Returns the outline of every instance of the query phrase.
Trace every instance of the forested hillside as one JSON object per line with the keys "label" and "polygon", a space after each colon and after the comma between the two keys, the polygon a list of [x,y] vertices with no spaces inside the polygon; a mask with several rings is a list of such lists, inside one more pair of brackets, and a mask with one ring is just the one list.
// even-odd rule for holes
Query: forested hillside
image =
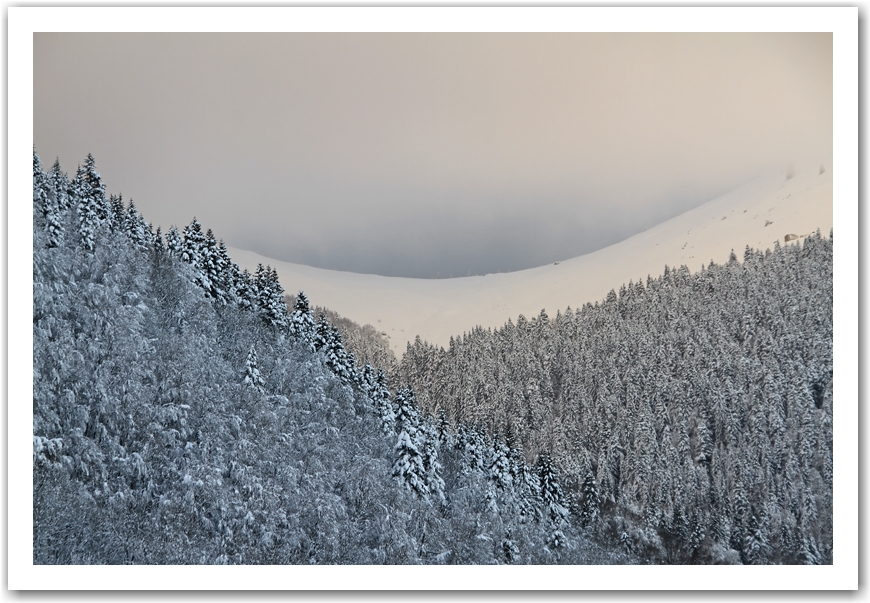
{"label": "forested hillside", "polygon": [[46,173],[34,151],[33,378],[33,563],[95,564],[142,563],[261,564],[306,563],[632,563],[640,558],[622,549],[604,549],[570,512],[557,470],[545,454],[531,464],[504,443],[463,425],[419,413],[412,390],[387,382],[383,372],[366,365],[359,368],[333,325],[315,318],[302,292],[289,313],[273,269],[261,266],[254,275],[239,270],[220,241],[195,220],[182,230],[154,231],[131,202],[107,195],[91,155],[70,180],[57,163]]}
{"label": "forested hillside", "polygon": [[570,507],[580,522],[653,562],[832,563],[833,240],[817,233],[802,242],[761,252],[747,248],[743,257],[690,274],[687,268],[665,269],[663,277],[625,285],[600,303],[527,319],[523,316],[499,329],[477,329],[451,340],[448,350],[417,341],[406,350],[399,369],[400,379],[414,387],[423,410],[474,425],[488,434],[502,434],[531,460],[550,454],[564,477]]}
{"label": "forested hillside", "polygon": [[[322,316],[339,331],[345,348],[354,354],[358,367],[367,364],[381,368],[388,376],[395,370],[397,363],[395,355],[390,347],[388,336],[383,332],[379,332],[371,324],[360,325],[349,318],[343,316],[328,308],[320,306],[315,306],[310,309],[315,317]],[[289,308],[295,306],[297,296],[289,294],[284,297]]]}

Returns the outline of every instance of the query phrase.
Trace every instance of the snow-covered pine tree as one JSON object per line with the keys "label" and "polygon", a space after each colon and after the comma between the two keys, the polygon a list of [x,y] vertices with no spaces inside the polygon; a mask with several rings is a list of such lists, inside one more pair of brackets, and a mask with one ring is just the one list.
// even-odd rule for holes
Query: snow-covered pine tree
{"label": "snow-covered pine tree", "polygon": [[75,197],[78,201],[77,209],[78,225],[81,246],[86,250],[93,251],[95,243],[95,233],[98,223],[98,218],[96,213],[90,204],[87,196],[81,195]]}
{"label": "snow-covered pine tree", "polygon": [[344,383],[350,383],[353,379],[355,372],[355,363],[353,353],[348,353],[344,346],[340,332],[334,325],[330,325],[329,328],[331,332],[330,345],[327,354],[327,365]]}
{"label": "snow-covered pine tree", "polygon": [[443,446],[452,446],[452,440],[450,424],[447,418],[447,415],[444,409],[439,409],[438,413],[437,428],[439,443]]}
{"label": "snow-covered pine tree", "polygon": [[502,543],[502,554],[503,552],[505,562],[512,563],[519,558],[520,551],[513,537],[512,530],[507,529]]}
{"label": "snow-covered pine tree", "polygon": [[204,281],[208,283],[207,295],[221,303],[225,303],[225,293],[221,285],[223,278],[223,267],[218,252],[218,244],[210,227],[206,233],[204,246],[202,250],[202,256],[201,269],[205,275]]}
{"label": "snow-covered pine tree", "polygon": [[222,302],[227,303],[238,302],[237,285],[239,278],[239,267],[231,259],[229,255],[224,240],[218,242],[215,261],[218,268],[218,273],[217,277],[219,288],[222,294]]}
{"label": "snow-covered pine tree", "polygon": [[551,544],[557,548],[565,546],[566,542],[563,530],[566,526],[569,513],[565,505],[565,499],[563,491],[557,479],[551,458],[548,453],[542,453],[538,460],[538,472],[541,488],[541,499],[543,503],[552,528],[551,539]]}
{"label": "snow-covered pine tree", "polygon": [[147,229],[145,222],[136,209],[133,199],[129,200],[125,220],[125,231],[136,248],[143,251],[149,248],[150,237],[146,235]]}
{"label": "snow-covered pine tree", "polygon": [[[184,228],[183,232],[184,236],[181,257],[186,263],[190,264],[199,271],[201,270],[203,251],[205,247],[205,238],[201,230],[201,225],[195,217],[194,217],[190,224]],[[202,282],[198,282],[198,283],[202,288]]]}
{"label": "snow-covered pine tree", "polygon": [[59,246],[63,238],[64,229],[61,214],[61,210],[53,193],[48,196],[46,207],[45,226],[48,233],[48,243],[49,247],[55,247]]}
{"label": "snow-covered pine tree", "polygon": [[269,266],[264,267],[260,263],[255,276],[256,281],[257,305],[259,314],[266,323],[277,328],[286,328],[288,321],[286,303],[284,299],[284,291],[278,280],[277,273]]}
{"label": "snow-covered pine tree", "polygon": [[480,433],[475,429],[460,423],[455,441],[455,447],[459,450],[463,460],[463,470],[467,473],[472,472],[485,471],[485,461],[484,440]]}
{"label": "snow-covered pine tree", "polygon": [[245,372],[245,376],[243,382],[244,385],[253,389],[259,393],[264,393],[264,389],[265,383],[260,373],[258,366],[258,360],[254,345],[251,345],[246,361]]}
{"label": "snow-covered pine tree", "polygon": [[506,491],[511,491],[513,487],[513,477],[511,473],[510,460],[510,449],[496,437],[493,447],[489,469],[489,476],[499,490]]}
{"label": "snow-covered pine tree", "polygon": [[356,384],[370,401],[374,401],[374,392],[376,375],[372,366],[368,362],[356,373]]}
{"label": "snow-covered pine tree", "polygon": [[515,459],[515,465],[517,468],[514,478],[515,489],[516,495],[519,501],[521,522],[538,521],[542,518],[541,507],[541,482],[537,474],[521,459]]}
{"label": "snow-covered pine tree", "polygon": [[48,176],[50,186],[54,193],[58,208],[61,212],[65,212],[70,209],[70,202],[68,196],[68,189],[70,185],[67,175],[61,169],[58,158],[56,159]]}
{"label": "snow-covered pine tree", "polygon": [[431,492],[427,483],[427,472],[423,460],[423,454],[420,448],[421,439],[420,435],[420,418],[416,408],[413,390],[401,388],[396,393],[393,403],[395,411],[395,429],[398,436],[395,447],[396,459],[393,465],[393,476],[423,498]]}
{"label": "snow-covered pine tree", "polygon": [[438,459],[438,433],[428,416],[421,423],[419,431],[420,439],[422,446],[421,452],[423,467],[425,471],[426,481],[427,488],[436,501],[442,504],[446,504],[445,493],[445,483],[440,474],[442,467]]}
{"label": "snow-covered pine tree", "polygon": [[329,323],[326,319],[324,314],[321,312],[318,317],[316,325],[315,335],[313,341],[315,349],[319,351],[327,349],[332,345],[332,332]]}
{"label": "snow-covered pine tree", "polygon": [[337,328],[330,324],[322,312],[316,326],[316,332],[313,346],[325,356],[327,367],[345,383],[350,381],[354,373],[354,362],[352,356],[348,355],[343,344],[341,334]]}
{"label": "snow-covered pine tree", "polygon": [[45,229],[48,234],[48,247],[57,247],[62,239],[63,229],[62,213],[64,209],[55,192],[51,175],[43,174],[41,162],[34,148],[34,203],[36,208],[40,208],[44,222]]}
{"label": "snow-covered pine tree", "polygon": [[103,222],[109,218],[109,208],[107,204],[105,194],[106,186],[102,182],[101,175],[96,171],[95,158],[89,153],[85,161],[86,179],[86,183],[89,187],[89,196],[91,197],[93,205],[100,221]]}
{"label": "snow-covered pine tree", "polygon": [[125,232],[126,228],[126,212],[121,195],[110,195],[109,199],[110,215],[110,219],[111,227],[114,232]]}
{"label": "snow-covered pine tree", "polygon": [[173,224],[166,233],[166,248],[170,255],[181,258],[184,251],[184,241],[181,235]]}
{"label": "snow-covered pine tree", "polygon": [[591,469],[588,469],[582,485],[582,491],[583,499],[581,507],[580,518],[581,526],[585,527],[593,525],[597,520],[599,516],[599,509],[600,503],[597,490],[597,485]]}
{"label": "snow-covered pine tree", "polygon": [[743,553],[746,563],[751,564],[763,564],[767,562],[767,556],[769,552],[769,545],[765,529],[766,518],[755,511],[749,513],[749,517],[744,534]]}
{"label": "snow-covered pine tree", "polygon": [[43,216],[46,214],[47,192],[47,179],[45,174],[43,173],[41,161],[37,153],[35,147],[33,150],[33,193],[34,209]]}
{"label": "snow-covered pine tree", "polygon": [[309,301],[304,291],[300,291],[297,297],[294,308],[289,320],[289,332],[296,339],[307,343],[313,347],[316,334],[316,325],[310,308]]}
{"label": "snow-covered pine tree", "polygon": [[392,475],[402,484],[406,486],[421,497],[425,497],[430,493],[426,481],[426,473],[421,454],[418,448],[407,431],[401,430],[398,435],[397,442],[394,449],[396,457],[393,467]]}
{"label": "snow-covered pine tree", "polygon": [[256,294],[254,281],[246,268],[239,273],[237,265],[234,274],[235,281],[233,287],[239,307],[248,310],[254,310],[256,306]]}
{"label": "snow-covered pine tree", "polygon": [[259,262],[252,276],[253,290],[255,294],[255,310],[259,315],[264,316],[265,310],[268,306],[270,297],[270,292],[268,289],[268,281],[269,273],[266,266]]}
{"label": "snow-covered pine tree", "polygon": [[70,187],[77,200],[78,225],[82,247],[89,251],[93,251],[99,225],[108,218],[109,212],[105,198],[105,185],[102,184],[100,176],[96,170],[95,161],[92,155],[88,154],[84,165],[79,167],[75,178]]}
{"label": "snow-covered pine tree", "polygon": [[[159,253],[165,252],[165,242],[161,231],[161,227],[159,225],[153,235],[150,246]],[[150,232],[150,225],[149,230]]]}
{"label": "snow-covered pine tree", "polygon": [[395,433],[396,425],[396,416],[390,398],[390,393],[386,383],[386,378],[383,370],[378,369],[375,379],[375,384],[372,393],[372,399],[374,403],[376,411],[380,419],[382,429],[385,434],[392,435]]}
{"label": "snow-covered pine tree", "polygon": [[811,535],[805,535],[801,538],[801,542],[799,552],[799,558],[802,563],[808,565],[816,565],[821,563],[822,557],[815,542],[815,538]]}
{"label": "snow-covered pine tree", "polygon": [[420,422],[420,418],[418,410],[416,406],[415,393],[409,388],[398,388],[392,402],[394,413],[395,429],[397,433],[401,431],[406,431],[416,440]]}

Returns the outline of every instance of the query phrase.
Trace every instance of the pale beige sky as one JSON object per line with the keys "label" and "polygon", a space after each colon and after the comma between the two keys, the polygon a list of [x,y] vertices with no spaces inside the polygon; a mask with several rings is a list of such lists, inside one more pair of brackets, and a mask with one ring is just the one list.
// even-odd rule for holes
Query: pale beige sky
{"label": "pale beige sky", "polygon": [[281,259],[324,267],[403,276],[461,275],[520,269],[578,255],[616,241],[734,188],[760,171],[822,161],[832,155],[832,36],[828,34],[35,34],[34,39],[34,142],[46,165],[57,156],[68,173],[91,151],[110,191],[132,196],[147,219],[163,226],[187,224],[194,215],[232,245]]}

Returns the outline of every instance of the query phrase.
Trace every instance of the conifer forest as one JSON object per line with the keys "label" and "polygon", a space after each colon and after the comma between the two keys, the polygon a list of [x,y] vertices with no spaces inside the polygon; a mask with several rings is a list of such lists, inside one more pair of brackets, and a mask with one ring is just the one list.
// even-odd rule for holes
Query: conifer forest
{"label": "conifer forest", "polygon": [[253,273],[239,269],[216,234],[195,219],[182,229],[154,229],[131,201],[108,194],[90,154],[71,178],[57,162],[47,170],[33,152],[33,563],[50,564],[832,564],[833,232],[766,250],[746,249],[722,266],[711,263],[698,272],[666,267],[663,276],[625,284],[596,304],[507,320],[503,327],[456,334],[447,350],[417,339],[398,360],[370,334],[349,339],[302,291],[288,299],[274,269],[262,265]]}

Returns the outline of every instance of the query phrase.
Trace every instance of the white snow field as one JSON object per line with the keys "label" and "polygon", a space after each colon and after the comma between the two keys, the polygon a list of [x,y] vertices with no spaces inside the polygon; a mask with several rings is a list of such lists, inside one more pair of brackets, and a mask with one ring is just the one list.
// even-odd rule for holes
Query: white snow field
{"label": "white snow field", "polygon": [[387,335],[398,358],[415,336],[446,348],[451,336],[458,336],[476,326],[498,327],[522,314],[530,318],[545,308],[548,314],[602,300],[612,288],[617,290],[624,283],[661,275],[666,264],[673,267],[685,264],[693,273],[711,261],[725,263],[732,249],[742,261],[745,245],[766,250],[789,235],[807,236],[819,229],[826,236],[833,225],[833,188],[830,168],[822,174],[817,163],[815,168],[761,177],[727,194],[609,247],[564,261],[518,272],[448,279],[416,279],[378,276],[320,269],[271,259],[246,250],[228,248],[229,255],[242,267],[253,272],[259,262],[275,267],[283,287],[291,294],[303,289],[314,305],[325,306],[361,324],[370,324]]}

